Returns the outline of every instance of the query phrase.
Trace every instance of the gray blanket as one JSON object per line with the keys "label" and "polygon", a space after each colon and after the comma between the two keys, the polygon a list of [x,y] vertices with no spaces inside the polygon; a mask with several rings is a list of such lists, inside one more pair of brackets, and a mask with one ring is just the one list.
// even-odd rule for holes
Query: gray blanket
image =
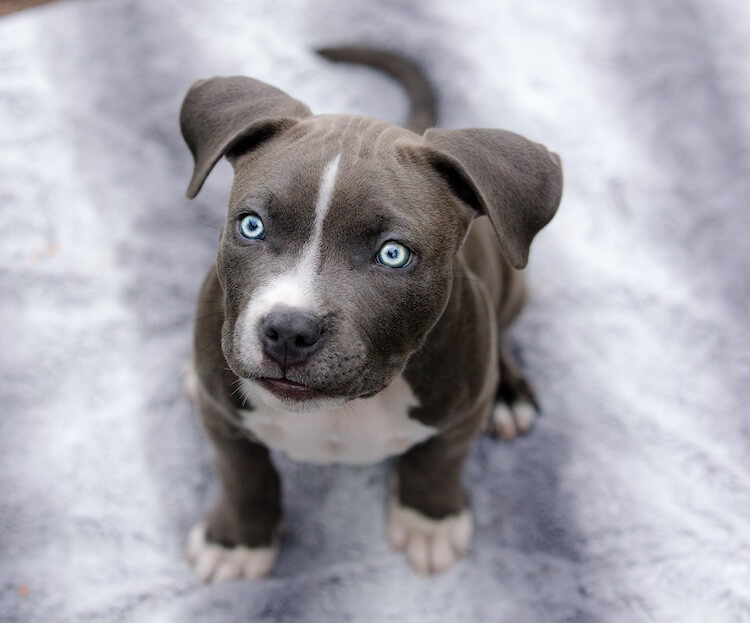
{"label": "gray blanket", "polygon": [[[750,621],[750,277],[750,8],[740,0],[554,4],[540,0],[408,2],[360,0],[222,2],[111,0],[63,2],[0,19],[0,622],[304,621],[309,622]],[[533,298],[512,335],[546,412],[532,436],[507,445],[484,437],[475,445],[465,473],[478,526],[469,558],[441,577],[418,578],[383,539],[386,466],[313,468],[281,458],[288,526],[277,568],[269,580],[205,586],[196,581],[183,556],[185,534],[216,496],[211,457],[178,376],[189,351],[194,300],[204,272],[211,263],[231,181],[230,166],[221,164],[196,202],[183,198],[192,164],[176,127],[179,104],[188,85],[200,76],[246,74],[274,83],[320,112],[363,113],[398,121],[406,115],[406,98],[390,80],[368,69],[330,65],[310,52],[313,45],[363,41],[401,51],[420,61],[438,88],[444,127],[506,127],[550,146],[562,155],[567,183],[561,211],[534,243],[528,273]]]}

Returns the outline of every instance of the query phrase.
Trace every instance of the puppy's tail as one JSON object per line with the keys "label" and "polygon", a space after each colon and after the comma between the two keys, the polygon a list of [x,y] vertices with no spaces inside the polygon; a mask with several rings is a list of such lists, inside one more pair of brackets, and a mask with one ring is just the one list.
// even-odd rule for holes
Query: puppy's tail
{"label": "puppy's tail", "polygon": [[436,99],[434,89],[418,65],[398,54],[379,49],[356,46],[343,46],[318,49],[317,53],[330,61],[361,64],[375,68],[389,75],[399,82],[407,92],[410,102],[410,114],[406,124],[407,128],[421,135],[427,129],[435,126],[437,122]]}

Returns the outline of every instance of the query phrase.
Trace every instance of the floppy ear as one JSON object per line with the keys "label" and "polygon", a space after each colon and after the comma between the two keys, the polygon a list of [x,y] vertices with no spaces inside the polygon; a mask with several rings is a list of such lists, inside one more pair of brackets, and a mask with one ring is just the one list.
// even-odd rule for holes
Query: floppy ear
{"label": "floppy ear", "polygon": [[252,149],[271,137],[294,125],[298,120],[311,114],[306,106],[278,89],[259,81],[245,77],[218,77],[196,82],[188,91],[181,107],[180,124],[183,137],[194,157],[194,171],[186,193],[189,198],[194,198],[200,190],[206,178],[218,160],[241,144],[243,150]]}
{"label": "floppy ear", "polygon": [[562,189],[562,170],[559,156],[540,145],[508,131],[483,129],[448,130],[430,129],[424,135],[425,144],[431,148],[428,160],[460,200],[481,214],[487,214],[497,234],[503,254],[512,266],[519,269],[526,266],[530,244],[536,233],[550,221],[559,206]]}

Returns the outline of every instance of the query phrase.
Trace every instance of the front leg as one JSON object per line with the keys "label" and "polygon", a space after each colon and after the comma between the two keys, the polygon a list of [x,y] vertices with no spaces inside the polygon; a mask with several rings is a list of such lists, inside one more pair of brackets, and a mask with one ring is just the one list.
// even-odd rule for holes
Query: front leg
{"label": "front leg", "polygon": [[393,495],[389,506],[388,529],[389,542],[395,550],[404,552],[410,565],[420,574],[440,573],[446,570],[466,554],[472,537],[473,523],[468,498],[461,484],[461,472],[472,441],[477,431],[478,418],[472,418],[460,426],[440,433],[436,436],[410,449],[399,459]]}
{"label": "front leg", "polygon": [[202,420],[214,447],[216,471],[221,484],[221,495],[219,501],[203,522],[193,527],[188,540],[188,558],[201,579],[214,582],[242,578],[257,578],[267,575],[273,567],[278,550],[278,531],[281,519],[281,494],[279,477],[270,459],[268,449],[248,439],[239,428],[227,420],[223,405],[216,404],[203,391],[199,391],[198,401]]}

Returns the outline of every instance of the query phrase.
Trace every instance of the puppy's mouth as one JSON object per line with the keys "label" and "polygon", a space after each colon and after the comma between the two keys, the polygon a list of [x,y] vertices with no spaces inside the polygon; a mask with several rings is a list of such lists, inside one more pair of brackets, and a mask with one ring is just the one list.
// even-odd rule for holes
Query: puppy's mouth
{"label": "puppy's mouth", "polygon": [[303,402],[309,400],[324,398],[325,394],[315,388],[283,378],[280,379],[276,378],[263,377],[256,380],[263,388],[278,398],[284,400],[298,402]]}

